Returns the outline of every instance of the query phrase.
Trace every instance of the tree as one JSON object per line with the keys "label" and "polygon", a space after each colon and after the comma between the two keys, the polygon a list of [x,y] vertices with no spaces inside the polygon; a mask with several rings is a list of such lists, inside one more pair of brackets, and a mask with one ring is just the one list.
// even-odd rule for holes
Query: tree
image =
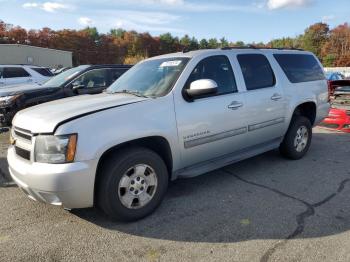
{"label": "tree", "polygon": [[[73,52],[73,60],[75,65],[83,64],[114,63],[134,63],[144,58],[151,57],[162,54],[180,51],[185,48],[191,50],[223,47],[230,46],[243,47],[247,45],[241,41],[229,43],[224,36],[219,41],[215,38],[198,40],[194,37],[185,34],[181,39],[174,37],[169,33],[163,34],[159,36],[152,36],[148,33],[141,33],[134,31],[127,31],[120,28],[112,29],[106,34],[99,33],[95,27],[90,27],[80,30],[73,30],[67,29],[55,30],[45,27],[39,30],[26,30],[18,26],[14,26],[5,22],[0,20],[0,43],[8,44],[14,43],[27,44],[35,46],[59,49]],[[293,37],[286,37],[272,40],[268,43],[252,43],[257,47],[288,48],[302,48],[314,52],[321,60],[325,66],[350,66],[350,27],[346,23],[338,26],[330,30],[328,25],[323,23],[317,23],[307,28],[304,34]]]}
{"label": "tree", "polygon": [[213,49],[215,49],[219,47],[219,44],[216,38],[211,38],[210,40],[209,38],[208,44],[208,48]]}
{"label": "tree", "polygon": [[205,39],[201,39],[203,40],[200,40],[199,44],[199,48],[202,49],[207,49],[208,47],[208,41]]}
{"label": "tree", "polygon": [[317,23],[313,25],[312,25],[306,29],[303,38],[303,47],[304,49],[312,52],[320,58],[321,58],[321,54],[322,46],[327,42],[329,35],[329,27],[327,24],[323,23]]}
{"label": "tree", "polygon": [[180,39],[180,43],[183,49],[189,49],[191,42],[191,41],[190,37],[186,34],[185,36]]}
{"label": "tree", "polygon": [[229,42],[227,41],[225,37],[222,37],[220,40],[220,44],[221,48],[228,47],[229,46]]}

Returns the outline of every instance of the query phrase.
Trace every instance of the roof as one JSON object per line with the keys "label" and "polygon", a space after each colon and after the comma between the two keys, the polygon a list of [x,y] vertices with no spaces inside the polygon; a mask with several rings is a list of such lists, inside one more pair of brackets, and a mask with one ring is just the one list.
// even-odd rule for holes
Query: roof
{"label": "roof", "polygon": [[150,59],[168,58],[181,57],[186,57],[191,58],[207,54],[218,54],[216,55],[223,54],[229,54],[236,53],[234,54],[245,53],[266,53],[264,54],[270,53],[274,54],[278,53],[299,54],[311,54],[310,52],[299,49],[277,48],[260,48],[244,47],[240,47],[238,48],[233,48],[211,49],[203,49],[186,52],[180,52],[162,55],[151,58]]}
{"label": "roof", "polygon": [[3,46],[15,47],[32,48],[39,49],[50,50],[58,52],[70,53],[70,54],[73,52],[69,51],[62,50],[56,49],[46,48],[34,46],[29,45],[17,44],[0,44],[0,49]]}

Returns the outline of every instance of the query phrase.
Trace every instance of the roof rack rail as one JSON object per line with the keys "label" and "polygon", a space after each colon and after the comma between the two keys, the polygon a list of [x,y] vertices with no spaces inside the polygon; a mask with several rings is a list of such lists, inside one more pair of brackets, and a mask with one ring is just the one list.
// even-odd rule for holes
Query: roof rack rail
{"label": "roof rack rail", "polygon": [[225,50],[240,49],[260,49],[277,50],[290,50],[301,51],[305,51],[304,49],[296,48],[290,48],[286,47],[282,48],[263,47],[258,47],[251,45],[246,45],[248,46],[231,47],[225,47],[221,48],[221,50]]}
{"label": "roof rack rail", "polygon": [[253,45],[248,45],[246,46],[232,46],[222,47],[221,50],[225,50],[240,49],[260,49]]}

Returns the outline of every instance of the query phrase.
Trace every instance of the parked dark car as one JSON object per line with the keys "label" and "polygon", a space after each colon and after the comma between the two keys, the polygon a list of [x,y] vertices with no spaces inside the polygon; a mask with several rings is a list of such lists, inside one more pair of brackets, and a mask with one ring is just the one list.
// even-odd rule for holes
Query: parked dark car
{"label": "parked dark car", "polygon": [[131,67],[130,65],[82,65],[68,70],[52,78],[43,84],[41,85],[25,85],[11,86],[0,89],[0,122],[2,126],[9,126],[14,116],[18,111],[28,107],[50,101],[72,96],[84,94],[95,94],[100,93],[109,86]]}

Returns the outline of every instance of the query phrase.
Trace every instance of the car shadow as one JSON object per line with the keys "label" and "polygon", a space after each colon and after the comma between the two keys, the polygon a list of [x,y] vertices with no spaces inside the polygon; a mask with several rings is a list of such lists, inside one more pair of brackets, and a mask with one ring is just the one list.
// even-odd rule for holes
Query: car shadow
{"label": "car shadow", "polygon": [[293,161],[282,158],[277,150],[271,151],[259,156],[243,161],[195,178],[178,180],[171,183],[166,196],[161,206],[151,215],[139,221],[130,223],[112,222],[95,208],[70,211],[75,215],[108,230],[115,230],[129,234],[150,238],[163,239],[175,241],[204,242],[210,242],[215,243],[244,241],[252,239],[269,239],[308,238],[333,235],[350,229],[350,183],[349,146],[341,146],[350,144],[350,135],[339,133],[326,133],[321,130],[317,129],[310,152],[302,160]]}

